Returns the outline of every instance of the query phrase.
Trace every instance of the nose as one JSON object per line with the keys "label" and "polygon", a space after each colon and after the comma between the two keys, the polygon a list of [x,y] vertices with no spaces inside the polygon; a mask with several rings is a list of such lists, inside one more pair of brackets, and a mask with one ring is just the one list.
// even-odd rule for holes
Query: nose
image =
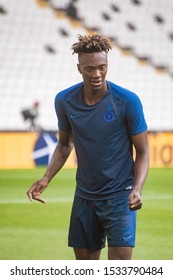
{"label": "nose", "polygon": [[100,77],[101,75],[100,74],[100,70],[99,69],[95,69],[93,72],[93,75],[91,76],[96,77]]}

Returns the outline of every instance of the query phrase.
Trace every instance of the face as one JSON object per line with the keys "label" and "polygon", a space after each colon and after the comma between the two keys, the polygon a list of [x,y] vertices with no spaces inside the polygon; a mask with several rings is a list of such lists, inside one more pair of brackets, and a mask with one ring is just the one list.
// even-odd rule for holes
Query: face
{"label": "face", "polygon": [[105,90],[106,86],[106,82],[105,80],[107,72],[108,65],[107,58],[107,54],[103,51],[104,52],[84,53],[80,54],[79,56],[79,60],[78,69],[83,78],[84,84],[84,88],[88,90],[89,91],[96,91]]}

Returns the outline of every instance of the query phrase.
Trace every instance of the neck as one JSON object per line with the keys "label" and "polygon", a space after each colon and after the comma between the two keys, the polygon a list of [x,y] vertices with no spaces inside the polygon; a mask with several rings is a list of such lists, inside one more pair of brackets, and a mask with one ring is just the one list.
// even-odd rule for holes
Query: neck
{"label": "neck", "polygon": [[87,105],[94,105],[102,99],[105,94],[107,90],[107,86],[105,83],[105,85],[102,89],[96,90],[91,90],[87,88],[83,87],[82,91],[84,100]]}

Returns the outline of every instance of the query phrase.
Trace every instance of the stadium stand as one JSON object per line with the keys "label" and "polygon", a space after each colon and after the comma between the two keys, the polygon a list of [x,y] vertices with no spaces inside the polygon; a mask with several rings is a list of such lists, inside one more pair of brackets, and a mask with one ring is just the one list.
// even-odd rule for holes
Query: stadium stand
{"label": "stadium stand", "polygon": [[78,34],[90,33],[97,31],[107,36],[112,40],[113,48],[109,55],[109,70],[107,78],[137,93],[141,97],[150,131],[173,131],[173,112],[172,108],[173,102],[173,6],[172,0],[107,0],[103,1],[97,0],[32,0],[28,1],[18,0],[0,0],[0,102],[1,106],[0,113],[0,131],[24,131],[28,128],[21,115],[21,111],[30,106],[37,100],[40,104],[38,122],[43,129],[49,131],[57,129],[57,122],[54,110],[54,98],[57,92],[82,80],[76,69],[77,57],[71,53],[70,47],[76,40]]}

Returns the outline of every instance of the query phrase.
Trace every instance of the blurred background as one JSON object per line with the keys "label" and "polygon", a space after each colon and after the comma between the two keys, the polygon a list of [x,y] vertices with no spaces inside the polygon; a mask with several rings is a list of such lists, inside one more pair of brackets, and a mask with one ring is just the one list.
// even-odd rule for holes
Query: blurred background
{"label": "blurred background", "polygon": [[[0,155],[0,168],[31,168],[37,165],[44,165],[48,163],[56,144],[58,136],[58,130],[57,121],[54,109],[54,99],[57,92],[80,81],[81,77],[77,70],[77,56],[72,54],[70,47],[77,39],[77,34],[91,34],[96,31],[112,39],[113,50],[109,52],[109,68],[107,79],[112,81],[135,92],[141,99],[149,129],[150,163],[151,167],[173,167],[173,0],[94,0],[5,0],[0,0]],[[74,167],[76,163],[75,155],[73,153],[66,166]]]}
{"label": "blurred background", "polygon": [[[137,243],[137,248],[134,252],[133,259],[164,260],[173,260],[173,241],[173,190],[172,186],[173,178],[173,48],[173,0],[48,0],[0,0],[0,249],[0,260],[4,259],[9,260],[74,259],[73,251],[67,247],[67,240],[69,220],[75,185],[76,158],[73,150],[65,166],[52,181],[49,187],[42,196],[49,202],[45,205],[37,203],[30,204],[25,193],[33,182],[42,176],[47,164],[50,160],[58,139],[58,127],[54,107],[54,98],[59,91],[80,81],[81,77],[77,70],[77,56],[72,54],[70,47],[77,39],[77,34],[91,34],[97,31],[111,39],[113,48],[109,53],[109,68],[107,79],[136,93],[142,101],[149,131],[150,169],[143,193],[143,211],[138,212]],[[107,259],[107,254],[105,249],[102,255],[102,259]]]}

